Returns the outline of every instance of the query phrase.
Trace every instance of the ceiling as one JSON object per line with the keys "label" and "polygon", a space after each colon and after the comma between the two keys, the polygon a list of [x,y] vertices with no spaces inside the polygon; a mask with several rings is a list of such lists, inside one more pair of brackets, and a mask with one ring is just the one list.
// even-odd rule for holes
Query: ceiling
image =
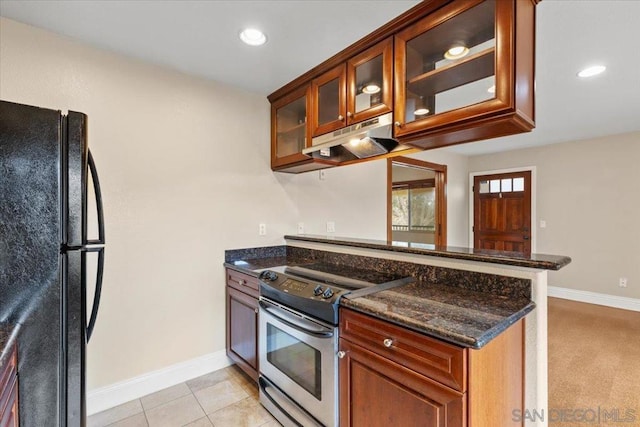
{"label": "ceiling", "polygon": [[[414,0],[328,1],[303,0],[215,1],[114,1],[0,0],[0,15],[77,39],[92,45],[199,76],[222,82],[267,95],[418,3]],[[640,1],[612,0],[544,0],[537,7],[536,86],[536,130],[526,134],[452,147],[452,151],[473,155],[640,130],[640,58],[633,44],[640,39]],[[268,41],[262,48],[243,45],[237,37],[240,29],[253,25],[267,33]],[[577,79],[576,72],[594,62],[608,66],[604,75],[587,79]]]}

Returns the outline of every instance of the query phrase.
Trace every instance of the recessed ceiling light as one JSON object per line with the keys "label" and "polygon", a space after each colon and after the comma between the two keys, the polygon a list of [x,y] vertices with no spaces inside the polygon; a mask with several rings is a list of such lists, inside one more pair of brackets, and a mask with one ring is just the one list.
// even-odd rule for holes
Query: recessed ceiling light
{"label": "recessed ceiling light", "polygon": [[606,66],[600,65],[596,65],[584,69],[577,73],[578,76],[583,78],[590,77],[600,74],[606,70]]}
{"label": "recessed ceiling light", "polygon": [[447,59],[452,60],[461,58],[465,56],[469,53],[469,49],[466,47],[462,45],[458,45],[452,47],[445,52],[444,57]]}
{"label": "recessed ceiling light", "polygon": [[370,84],[363,87],[362,92],[366,94],[374,94],[380,92],[380,90],[381,90],[379,86],[375,84]]}
{"label": "recessed ceiling light", "polygon": [[267,39],[266,35],[259,30],[252,28],[248,28],[241,31],[239,35],[240,39],[245,43],[252,46],[259,46],[265,44]]}
{"label": "recessed ceiling light", "polygon": [[487,92],[491,93],[495,93],[495,85],[493,85],[487,89]]}

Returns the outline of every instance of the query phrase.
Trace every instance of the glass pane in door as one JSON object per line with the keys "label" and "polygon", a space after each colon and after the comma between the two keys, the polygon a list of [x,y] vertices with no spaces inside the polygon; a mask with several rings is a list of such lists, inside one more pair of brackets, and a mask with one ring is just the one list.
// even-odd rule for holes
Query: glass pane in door
{"label": "glass pane in door", "polygon": [[405,121],[410,122],[484,101],[495,97],[495,0],[489,0],[469,9],[416,37],[408,41],[406,47],[406,106]]}
{"label": "glass pane in door", "polygon": [[322,399],[321,380],[321,355],[320,351],[301,341],[271,324],[267,322],[267,360],[296,383],[320,400]]}
{"label": "glass pane in door", "polygon": [[361,64],[355,68],[356,91],[355,108],[355,112],[360,112],[368,109],[382,103],[383,95],[383,55],[381,54],[364,63]]}
{"label": "glass pane in door", "polygon": [[306,96],[303,96],[278,109],[276,113],[276,157],[283,157],[298,153],[306,147]]}
{"label": "glass pane in door", "polygon": [[318,111],[318,125],[322,125],[333,121],[338,120],[339,112],[339,107],[340,95],[339,91],[340,87],[340,78],[336,78],[318,87],[318,101],[317,105]]}

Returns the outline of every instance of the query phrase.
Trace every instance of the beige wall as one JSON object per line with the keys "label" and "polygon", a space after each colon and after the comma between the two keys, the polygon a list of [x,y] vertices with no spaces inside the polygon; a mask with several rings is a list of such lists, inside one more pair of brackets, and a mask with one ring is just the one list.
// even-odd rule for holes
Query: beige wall
{"label": "beige wall", "polygon": [[[386,240],[386,217],[387,165],[386,160],[377,160],[363,163],[325,170],[325,180],[320,181],[318,171],[294,176],[291,182],[300,213],[300,221],[305,222],[305,233],[326,235],[326,221],[334,221],[336,230],[333,235],[351,237]],[[448,165],[447,177],[448,245],[467,247],[468,239],[468,209],[467,190],[468,184],[467,157],[441,150],[432,150],[407,156],[427,161]]]}
{"label": "beige wall", "polygon": [[[566,255],[572,258],[572,263],[558,272],[550,272],[549,285],[635,298],[640,298],[640,169],[640,132],[559,144],[539,148],[519,150],[469,158],[469,171],[475,172],[523,166],[537,166],[537,252]],[[628,277],[628,288],[619,288],[618,283],[619,277]],[[539,220],[546,220],[546,228],[539,228]]]}
{"label": "beige wall", "polygon": [[[269,106],[266,97],[170,71],[85,46],[62,37],[2,18],[0,22],[0,99],[58,109],[72,109],[89,114],[89,143],[97,163],[104,193],[107,243],[105,281],[101,309],[88,354],[89,389],[99,387],[224,349],[224,274],[222,264],[225,249],[280,244],[283,235],[295,232],[297,205],[285,188],[289,179],[272,173],[269,167]],[[268,236],[260,237],[257,232],[259,222],[267,222]]]}

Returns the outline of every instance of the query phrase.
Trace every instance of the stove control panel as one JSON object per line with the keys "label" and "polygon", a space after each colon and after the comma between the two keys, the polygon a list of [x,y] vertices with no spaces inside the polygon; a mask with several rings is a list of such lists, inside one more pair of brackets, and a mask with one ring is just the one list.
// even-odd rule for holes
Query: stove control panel
{"label": "stove control panel", "polygon": [[284,292],[285,294],[312,300],[331,303],[335,302],[341,294],[349,293],[345,290],[334,286],[330,286],[324,283],[319,283],[310,279],[303,278],[286,274],[279,274],[269,270],[265,270],[260,273],[259,278],[262,282],[261,286],[277,292]]}

